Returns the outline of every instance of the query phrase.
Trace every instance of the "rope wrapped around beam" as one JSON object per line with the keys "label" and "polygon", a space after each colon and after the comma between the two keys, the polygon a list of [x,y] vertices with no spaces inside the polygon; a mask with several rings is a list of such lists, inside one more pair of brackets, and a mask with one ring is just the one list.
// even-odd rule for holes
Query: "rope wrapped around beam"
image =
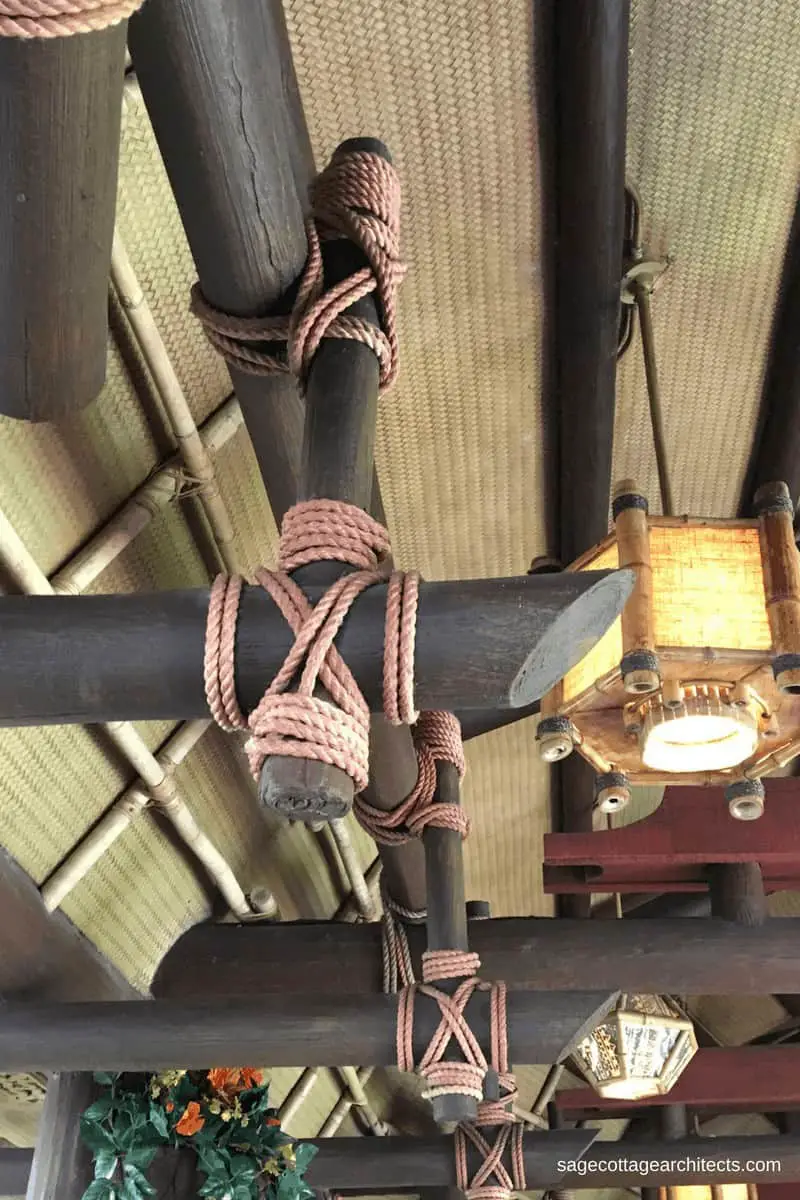
{"label": "rope wrapped around beam", "polygon": [[[290,316],[276,315],[245,319],[218,311],[207,302],[197,284],[191,291],[191,310],[203,325],[208,340],[230,365],[249,374],[264,375],[287,371],[294,374],[303,388],[314,356],[323,338],[341,338],[360,341],[369,346],[380,362],[380,391],[390,388],[398,373],[397,289],[406,272],[399,250],[400,183],[393,166],[379,155],[368,151],[340,149],[311,186],[311,214],[306,223],[309,251]],[[346,237],[361,248],[368,264],[331,288],[326,288],[322,246],[325,241]],[[375,291],[381,316],[381,328],[346,314],[346,308]]]}
{"label": "rope wrapped around beam", "polygon": [[27,39],[50,39],[101,31],[129,19],[141,6],[144,0],[0,0],[0,36]]}
{"label": "rope wrapped around beam", "polygon": [[[389,541],[386,529],[359,508],[337,501],[315,500],[298,504],[287,513],[282,524],[278,570],[257,569],[254,580],[270,594],[295,635],[295,642],[257,707],[246,719],[236,696],[235,677],[236,624],[243,581],[239,576],[219,575],[212,586],[207,623],[205,666],[206,693],[211,715],[224,730],[250,729],[247,751],[251,769],[256,779],[267,756],[277,754],[311,759],[335,765],[350,776],[357,792],[367,786],[369,769],[369,709],[353,676],[333,642],[353,602],[366,588],[397,578],[395,592],[401,596],[401,605],[387,606],[387,641],[394,639],[400,649],[397,655],[384,661],[384,688],[413,698],[413,638],[403,640],[399,631],[410,624],[403,597],[407,597],[416,621],[417,574],[387,571]],[[289,572],[316,561],[339,561],[357,569],[333,583],[314,607]],[[318,683],[329,693],[330,701],[313,695]],[[288,690],[299,675],[297,691]]]}

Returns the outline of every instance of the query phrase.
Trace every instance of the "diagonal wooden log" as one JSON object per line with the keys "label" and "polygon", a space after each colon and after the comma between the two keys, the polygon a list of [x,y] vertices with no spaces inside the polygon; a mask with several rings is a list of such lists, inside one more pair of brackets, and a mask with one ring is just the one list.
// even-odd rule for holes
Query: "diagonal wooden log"
{"label": "diagonal wooden log", "polygon": [[[773,918],[757,929],[715,919],[675,919],[607,921],[601,930],[584,919],[507,918],[469,922],[470,947],[480,954],[484,977],[505,980],[510,988],[562,989],[619,988],[627,992],[763,995],[767,992],[800,994],[800,919]],[[275,995],[278,991],[303,992],[310,977],[330,996],[376,993],[381,989],[381,925],[292,923],[280,925],[238,926],[199,925],[186,933],[166,955],[152,984],[154,994],[174,998]],[[407,930],[416,972],[426,943],[424,930],[410,925]]]}
{"label": "diagonal wooden log", "polygon": [[0,207],[0,414],[33,421],[54,420],[70,416],[96,398],[104,383],[106,370],[108,280],[115,212],[126,23],[84,36],[29,40],[0,37],[0,159],[3,163]]}
{"label": "diagonal wooden log", "polygon": [[[47,1005],[13,1002],[4,1005],[0,1030],[0,1070],[160,1070],[178,1063],[187,1068],[206,1068],[220,1062],[251,1062],[259,1058],[271,1067],[307,1065],[339,1066],[357,1062],[386,1066],[397,1064],[397,997],[380,995],[359,998],[287,994],[279,998],[185,1001],[108,1002]],[[548,993],[516,992],[508,997],[508,1043],[517,1062],[550,1062],[563,1058],[606,1014],[618,995],[595,992]],[[440,1021],[439,1011],[433,1004],[419,1005],[414,1022],[414,1058],[421,1058]],[[473,996],[467,1011],[470,1026],[482,1045],[489,1046],[490,997],[484,991]]]}
{"label": "diagonal wooden log", "polygon": [[[176,591],[162,593],[71,597],[4,597],[0,599],[0,640],[4,650],[0,669],[0,724],[36,724],[196,717],[208,715],[202,674],[208,590]],[[422,584],[414,663],[416,699],[420,707],[508,706],[527,703],[566,672],[611,624],[630,592],[631,573],[621,572]],[[261,698],[265,680],[277,672],[291,644],[291,634],[277,607],[261,588],[251,586],[243,591],[237,637],[237,693],[246,712]],[[381,712],[383,642],[386,585],[375,585],[356,601],[337,642],[373,712]],[[313,601],[320,589],[308,589]]]}
{"label": "diagonal wooden log", "polygon": [[120,973],[80,931],[60,912],[48,912],[33,881],[4,850],[0,849],[0,912],[3,916],[0,938],[0,1000],[27,997],[45,1001],[133,999],[137,994]]}
{"label": "diagonal wooden log", "polygon": [[[303,222],[315,167],[294,70],[282,4],[277,0],[256,4],[249,0],[151,0],[131,24],[128,44],[196,264],[203,293],[211,304],[234,315],[259,316],[287,300],[306,259],[307,245]],[[351,464],[368,494],[355,500],[384,521],[382,500],[372,462],[370,421],[351,420],[366,396],[362,378],[358,396],[348,401],[343,385],[350,370],[375,374],[374,356],[360,348],[345,350],[340,343],[321,348],[309,384],[312,407],[307,426],[306,463],[317,476],[319,494],[344,496],[326,472],[325,442],[333,420],[341,451],[350,431]],[[300,493],[306,405],[288,376],[255,377],[232,369],[231,374],[277,523]],[[416,781],[416,760],[407,734],[395,732],[376,715],[371,726],[371,770],[366,799],[377,807],[390,811],[405,799]],[[419,844],[381,848],[387,887],[400,904],[411,909],[424,908],[424,864]],[[375,383],[368,406],[374,411]]]}

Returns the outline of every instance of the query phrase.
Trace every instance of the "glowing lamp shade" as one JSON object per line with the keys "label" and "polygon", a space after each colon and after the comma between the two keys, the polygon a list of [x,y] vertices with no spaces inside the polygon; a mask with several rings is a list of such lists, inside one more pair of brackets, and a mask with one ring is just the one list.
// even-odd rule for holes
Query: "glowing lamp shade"
{"label": "glowing lamp shade", "polygon": [[642,761],[647,768],[657,772],[680,773],[724,770],[739,765],[753,754],[758,746],[759,732],[756,715],[749,707],[735,707],[721,702],[718,696],[687,697],[678,707],[668,708],[659,702],[650,704],[644,718],[641,737]]}

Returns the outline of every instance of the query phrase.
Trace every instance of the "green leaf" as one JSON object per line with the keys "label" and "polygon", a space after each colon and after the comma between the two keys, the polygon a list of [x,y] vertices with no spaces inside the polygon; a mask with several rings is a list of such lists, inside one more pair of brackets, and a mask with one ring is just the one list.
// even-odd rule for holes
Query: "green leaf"
{"label": "green leaf", "polygon": [[101,1097],[88,1107],[82,1115],[87,1121],[98,1122],[104,1119],[109,1113],[113,1106],[114,1102],[110,1095]]}
{"label": "green leaf", "polygon": [[125,1183],[135,1185],[139,1193],[144,1196],[152,1196],[156,1194],[156,1190],[137,1166],[131,1162],[129,1155],[124,1165]]}
{"label": "green leaf", "polygon": [[149,1108],[149,1115],[150,1123],[157,1132],[164,1138],[169,1137],[169,1129],[167,1115],[163,1108],[155,1102],[151,1102]]}
{"label": "green leaf", "polygon": [[244,1183],[237,1183],[231,1194],[233,1200],[251,1200],[256,1194],[255,1189],[248,1184]]}
{"label": "green leaf", "polygon": [[229,1169],[230,1163],[230,1156],[226,1153],[221,1152],[211,1145],[202,1145],[197,1148],[198,1160],[203,1171],[208,1175],[225,1172]]}
{"label": "green leaf", "polygon": [[119,1194],[120,1200],[143,1200],[143,1194],[134,1180],[126,1176],[119,1190]]}
{"label": "green leaf", "polygon": [[236,1154],[231,1158],[230,1169],[232,1178],[237,1182],[242,1181],[251,1182],[260,1170],[258,1161],[255,1157],[244,1154]]}
{"label": "green leaf", "polygon": [[81,1136],[84,1142],[93,1153],[114,1153],[118,1148],[111,1134],[99,1125],[82,1117],[80,1123]]}
{"label": "green leaf", "polygon": [[94,1081],[100,1085],[113,1087],[119,1077],[118,1074],[114,1074],[100,1071],[93,1074]]}
{"label": "green leaf", "polygon": [[295,1152],[296,1170],[298,1174],[302,1175],[317,1153],[318,1147],[310,1143],[301,1143],[295,1144]]}
{"label": "green leaf", "polygon": [[116,1154],[103,1151],[94,1154],[94,1171],[95,1179],[107,1179],[111,1177],[117,1165],[118,1160]]}
{"label": "green leaf", "polygon": [[125,1158],[124,1168],[126,1171],[133,1169],[143,1172],[147,1170],[152,1163],[159,1149],[158,1145],[143,1146],[137,1143],[136,1148],[128,1153]]}
{"label": "green leaf", "polygon": [[223,1195],[227,1188],[227,1184],[221,1177],[215,1176],[209,1176],[204,1184],[199,1190],[198,1194],[203,1197],[208,1196],[213,1196],[217,1197]]}
{"label": "green leaf", "polygon": [[116,1192],[115,1186],[108,1180],[94,1180],[83,1194],[82,1200],[112,1200]]}

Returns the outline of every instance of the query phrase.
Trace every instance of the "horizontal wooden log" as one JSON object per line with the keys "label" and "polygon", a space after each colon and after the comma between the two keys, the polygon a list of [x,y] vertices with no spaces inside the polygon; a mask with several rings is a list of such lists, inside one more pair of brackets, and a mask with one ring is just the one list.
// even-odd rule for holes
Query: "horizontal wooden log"
{"label": "horizontal wooden log", "polygon": [[3,916],[0,934],[0,1000],[25,996],[45,1001],[134,999],[137,994],[123,976],[77,928],[60,912],[51,913],[46,910],[38,889],[31,879],[6,852],[0,849],[0,912]]}
{"label": "horizontal wooden log", "polygon": [[[764,995],[769,992],[800,993],[800,919],[776,918],[755,929],[717,920],[693,919],[608,921],[602,928],[581,919],[507,918],[470,922],[470,947],[479,953],[485,978],[504,979],[510,987],[562,990],[596,988],[631,992]],[[380,925],[372,924],[291,923],[279,925],[239,926],[199,925],[185,934],[164,958],[152,986],[155,995],[172,997],[213,996],[253,996],[305,990],[312,978],[327,995],[348,995],[381,991]],[[408,927],[409,941],[418,974],[426,937],[422,928]]]}
{"label": "horizontal wooden log", "polygon": [[[524,1153],[528,1190],[551,1187],[583,1189],[618,1188],[687,1183],[775,1180],[800,1180],[800,1137],[772,1135],[709,1138],[691,1137],[672,1142],[652,1141],[623,1146],[615,1142],[593,1141],[593,1129],[524,1134]],[[414,1191],[420,1186],[449,1187],[456,1183],[452,1138],[413,1139],[399,1137],[382,1139],[332,1139],[318,1142],[319,1150],[306,1175],[310,1186],[367,1192],[375,1188]],[[575,1164],[581,1159],[580,1169],[559,1170],[559,1164]],[[744,1174],[747,1162],[762,1163],[760,1168]]]}
{"label": "horizontal wooden log", "polygon": [[106,373],[108,280],[115,212],[126,24],[86,36],[29,41],[6,37],[0,38],[0,156],[3,166],[0,200],[0,414],[30,420],[54,420],[68,416],[95,399],[103,385]]}
{"label": "horizontal wooden log", "polygon": [[[93,1003],[51,1005],[11,1002],[4,1006],[0,1026],[0,1070],[159,1070],[179,1064],[187,1068],[207,1068],[222,1062],[261,1062],[269,1066],[338,1066],[359,1063],[388,1066],[396,1063],[397,1000],[396,996],[332,997],[322,992],[316,996],[285,995],[281,998]],[[517,992],[509,997],[508,1020],[510,1052],[517,1062],[548,1063],[562,1058],[610,1007],[616,996],[594,992],[538,993]],[[439,1022],[439,1009],[424,996],[418,1000],[414,1034],[415,1055],[421,1058]],[[479,992],[470,1003],[468,1016],[475,1035],[488,1048],[489,994]]]}
{"label": "horizontal wooden log", "polygon": [[588,1087],[565,1089],[556,1094],[555,1101],[558,1110],[566,1120],[607,1119],[627,1116],[670,1104],[682,1104],[695,1111],[714,1112],[779,1112],[800,1108],[800,1046],[749,1046],[699,1049],[668,1094],[628,1102],[601,1096]]}
{"label": "horizontal wooden log", "polygon": [[[94,723],[121,720],[183,719],[207,715],[203,678],[203,655],[209,592],[177,590],[154,594],[0,598],[0,638],[4,654],[0,671],[0,724]],[[419,708],[514,707],[535,699],[584,655],[614,620],[628,596],[633,576],[626,572],[601,572],[487,580],[428,583],[421,585],[415,661],[415,695]],[[291,646],[291,633],[275,604],[261,588],[248,587],[242,597],[237,638],[237,692],[246,711],[254,708]],[[374,712],[382,709],[382,667],[386,586],[372,587],[358,599],[336,642]],[[320,590],[309,589],[312,600]]]}

